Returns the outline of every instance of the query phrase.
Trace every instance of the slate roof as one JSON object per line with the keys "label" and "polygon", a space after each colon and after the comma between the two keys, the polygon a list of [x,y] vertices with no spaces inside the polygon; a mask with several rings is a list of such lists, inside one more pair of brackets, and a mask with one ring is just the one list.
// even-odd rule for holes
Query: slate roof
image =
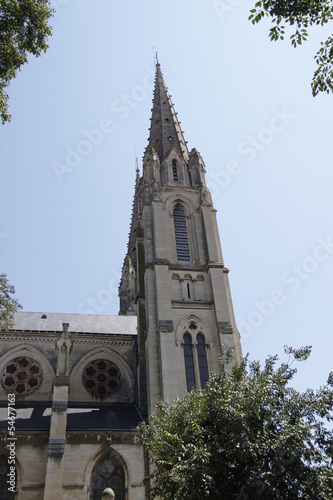
{"label": "slate roof", "polygon": [[136,316],[101,315],[87,314],[61,313],[27,312],[15,312],[14,321],[14,326],[10,331],[57,332],[63,332],[62,323],[69,323],[69,332],[103,334],[110,334],[133,335],[137,335],[137,320]]}

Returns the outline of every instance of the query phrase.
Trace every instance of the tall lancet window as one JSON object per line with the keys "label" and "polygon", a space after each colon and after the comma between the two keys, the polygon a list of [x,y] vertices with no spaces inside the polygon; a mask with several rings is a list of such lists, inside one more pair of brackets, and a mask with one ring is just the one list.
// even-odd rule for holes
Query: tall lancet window
{"label": "tall lancet window", "polygon": [[198,334],[197,337],[197,349],[198,361],[199,369],[200,381],[200,385],[202,389],[205,387],[207,382],[209,378],[208,366],[207,361],[206,350],[205,341],[204,337],[200,334]]}
{"label": "tall lancet window", "polygon": [[178,175],[177,164],[176,160],[173,160],[172,165],[173,176],[173,180],[176,184],[177,183],[179,182]]}
{"label": "tall lancet window", "polygon": [[187,390],[190,391],[196,386],[195,381],[195,374],[193,354],[191,336],[188,334],[184,334],[183,341],[184,339],[184,352],[185,370],[186,376]]}
{"label": "tall lancet window", "polygon": [[173,212],[176,245],[177,257],[177,261],[190,261],[190,257],[188,237],[187,229],[186,218],[184,210],[180,204],[177,204]]}

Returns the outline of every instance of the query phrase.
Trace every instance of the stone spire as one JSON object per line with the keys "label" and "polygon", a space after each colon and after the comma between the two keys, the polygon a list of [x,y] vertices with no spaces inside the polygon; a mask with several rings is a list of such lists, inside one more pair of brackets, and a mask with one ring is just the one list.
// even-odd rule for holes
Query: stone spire
{"label": "stone spire", "polygon": [[159,63],[156,63],[156,69],[155,84],[151,122],[149,140],[149,144],[158,154],[160,162],[164,160],[174,147],[181,157],[187,162],[189,153],[186,144],[179,122],[162,74]]}
{"label": "stone spire", "polygon": [[132,212],[130,230],[128,237],[127,253],[124,260],[119,288],[120,308],[119,314],[129,314],[127,315],[135,314],[136,310],[135,302],[136,298],[137,282],[136,270],[137,266],[136,249],[136,239],[140,236],[139,215],[140,208],[139,205],[139,201],[141,188],[140,177],[140,172],[138,166],[138,162],[136,159],[136,173],[135,190],[132,208]]}

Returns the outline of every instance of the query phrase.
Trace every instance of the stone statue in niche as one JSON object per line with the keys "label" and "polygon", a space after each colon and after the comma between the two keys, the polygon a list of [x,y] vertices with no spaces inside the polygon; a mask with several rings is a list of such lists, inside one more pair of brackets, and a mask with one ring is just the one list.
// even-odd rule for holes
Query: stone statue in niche
{"label": "stone statue in niche", "polygon": [[212,201],[211,196],[209,191],[206,187],[202,186],[200,189],[200,192],[201,202],[203,206],[212,206]]}
{"label": "stone statue in niche", "polygon": [[61,378],[67,379],[69,375],[69,356],[72,351],[73,343],[71,339],[68,331],[69,323],[63,323],[63,332],[60,337],[56,342],[57,360],[57,367],[56,376],[58,379]]}

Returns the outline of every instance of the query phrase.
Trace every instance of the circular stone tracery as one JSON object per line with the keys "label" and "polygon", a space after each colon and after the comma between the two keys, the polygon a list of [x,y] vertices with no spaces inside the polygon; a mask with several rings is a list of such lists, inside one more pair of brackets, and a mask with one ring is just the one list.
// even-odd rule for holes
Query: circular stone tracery
{"label": "circular stone tracery", "polygon": [[2,386],[8,391],[16,393],[18,395],[25,395],[32,392],[38,388],[42,381],[42,369],[38,362],[28,357],[20,357],[12,360],[5,366],[2,372]]}
{"label": "circular stone tracery", "polygon": [[83,372],[82,380],[87,391],[97,397],[102,398],[114,393],[119,389],[121,382],[121,373],[117,366],[108,360],[97,360],[92,362],[87,365]]}

